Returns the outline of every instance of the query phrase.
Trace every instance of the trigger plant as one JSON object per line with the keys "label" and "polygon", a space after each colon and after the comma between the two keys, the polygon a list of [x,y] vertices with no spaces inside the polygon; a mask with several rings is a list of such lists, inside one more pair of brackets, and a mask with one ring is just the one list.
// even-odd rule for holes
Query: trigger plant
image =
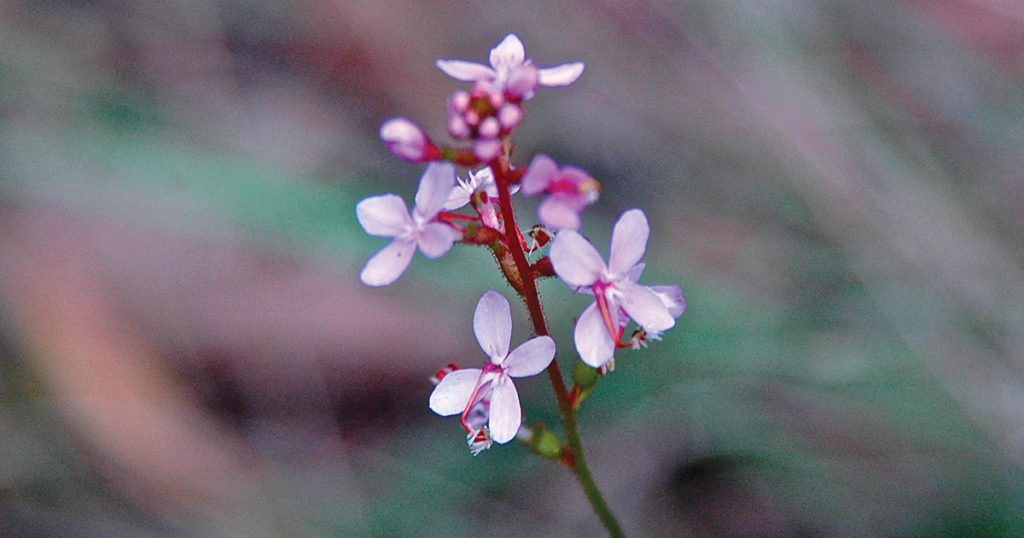
{"label": "trigger plant", "polygon": [[[585,69],[580,61],[542,68],[532,63],[517,35],[509,34],[491,50],[487,64],[455,59],[437,60],[438,69],[469,86],[455,91],[447,101],[448,119],[444,129],[453,140],[451,146],[433,141],[422,127],[404,116],[385,121],[379,135],[391,153],[409,163],[426,163],[411,208],[399,194],[385,194],[364,199],[356,206],[357,219],[368,234],[390,239],[365,265],[359,277],[368,286],[388,286],[403,274],[417,251],[431,259],[444,255],[456,243],[489,248],[501,274],[524,304],[529,315],[533,337],[513,347],[510,301],[494,290],[483,293],[472,318],[472,331],[485,356],[481,368],[462,368],[451,362],[435,372],[429,408],[438,415],[456,417],[473,456],[516,439],[541,457],[560,462],[574,474],[593,510],[611,536],[622,536],[622,530],[589,469],[580,436],[576,410],[613,366],[616,352],[642,349],[673,327],[686,306],[679,285],[640,285],[644,257],[651,231],[646,215],[639,208],[624,212],[614,226],[607,264],[584,234],[581,213],[600,198],[601,184],[580,167],[561,165],[543,153],[524,160],[514,155],[513,135],[524,119],[524,105],[542,88],[567,87],[577,80]],[[559,347],[551,337],[536,285],[540,278],[559,278],[569,291],[593,297],[593,302],[574,320],[555,320],[575,324],[573,345]],[[546,371],[561,419],[563,439],[539,423],[526,424],[514,379],[522,383]],[[524,229],[517,223],[513,195],[540,196],[537,222]],[[556,350],[575,361],[568,387],[556,357]]]}

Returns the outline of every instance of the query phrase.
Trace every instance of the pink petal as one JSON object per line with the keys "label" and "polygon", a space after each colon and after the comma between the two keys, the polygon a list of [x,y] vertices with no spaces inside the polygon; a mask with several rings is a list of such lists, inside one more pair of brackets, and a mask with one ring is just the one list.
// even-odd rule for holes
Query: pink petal
{"label": "pink petal", "polygon": [[609,259],[609,268],[612,273],[621,276],[625,275],[643,258],[649,236],[649,225],[646,217],[641,210],[635,209],[626,212],[619,218],[613,230],[611,247]]}
{"label": "pink petal", "polygon": [[584,70],[584,64],[581,62],[574,62],[547,68],[543,68],[539,70],[539,81],[541,85],[549,87],[560,87],[570,85],[580,77]]}
{"label": "pink petal", "polygon": [[537,194],[546,190],[550,181],[556,177],[559,172],[558,167],[554,160],[543,154],[538,154],[532,160],[521,181],[521,187],[524,194],[529,195]]}
{"label": "pink petal", "polygon": [[435,222],[425,225],[417,236],[417,243],[421,251],[428,258],[435,259],[443,255],[449,251],[458,236],[456,231],[446,224]]}
{"label": "pink petal", "polygon": [[523,45],[519,38],[514,34],[508,34],[501,42],[490,51],[489,58],[490,63],[494,70],[500,73],[504,69],[511,68],[522,64],[525,60],[525,50]]}
{"label": "pink petal", "polygon": [[460,60],[437,60],[435,65],[445,73],[456,80],[472,82],[484,80],[492,80],[497,76],[494,70],[482,64]]}
{"label": "pink petal", "polygon": [[462,413],[467,405],[481,373],[480,369],[460,369],[447,374],[441,381],[430,395],[429,402],[430,409],[441,416],[447,416]]}
{"label": "pink petal", "polygon": [[680,287],[673,285],[666,285],[664,286],[653,286],[649,287],[662,301],[670,313],[674,318],[678,318],[685,311],[686,303]]}
{"label": "pink petal", "polygon": [[415,208],[414,212],[422,221],[428,221],[434,218],[443,207],[449,195],[455,187],[455,166],[450,163],[431,163],[427,167],[421,179],[415,199]]}
{"label": "pink petal", "polygon": [[556,236],[551,247],[549,255],[554,268],[559,277],[570,285],[575,287],[591,285],[602,277],[606,269],[603,260],[591,244],[579,234],[571,230],[562,230]]}
{"label": "pink petal", "polygon": [[548,366],[554,357],[555,351],[555,342],[548,336],[538,336],[524,343],[512,351],[502,364],[507,374],[512,377],[526,377],[538,374]]}
{"label": "pink petal", "polygon": [[392,194],[385,194],[364,199],[358,203],[356,209],[358,221],[367,233],[374,236],[393,237],[400,235],[412,224],[404,202],[399,196]]}
{"label": "pink petal", "polygon": [[580,226],[580,222],[578,204],[574,198],[570,195],[558,193],[549,196],[540,205],[538,209],[538,217],[542,224],[550,229],[559,230],[565,229],[572,230],[578,230]]}
{"label": "pink petal", "polygon": [[364,284],[377,287],[389,285],[399,278],[410,263],[416,248],[416,242],[409,240],[396,239],[369,259],[361,272],[360,277]]}
{"label": "pink petal", "polygon": [[474,314],[473,324],[476,337],[480,346],[494,364],[500,364],[508,354],[512,328],[510,306],[506,299],[495,291],[490,290],[485,292],[479,301]]}
{"label": "pink petal", "polygon": [[621,305],[628,315],[640,325],[646,329],[657,331],[664,331],[675,325],[674,317],[670,314],[669,309],[659,296],[648,287],[627,283],[619,286],[622,293]]}
{"label": "pink petal", "polygon": [[603,321],[599,310],[595,301],[581,315],[576,325],[574,333],[574,339],[577,351],[583,361],[591,367],[599,368],[613,358],[615,347],[614,343]]}
{"label": "pink petal", "polygon": [[632,267],[625,277],[625,280],[635,283],[639,281],[646,266],[646,263],[638,263]]}
{"label": "pink petal", "polygon": [[515,436],[522,421],[522,414],[516,389],[511,379],[503,375],[493,390],[489,412],[489,427],[491,436],[495,442],[502,444],[512,440]]}

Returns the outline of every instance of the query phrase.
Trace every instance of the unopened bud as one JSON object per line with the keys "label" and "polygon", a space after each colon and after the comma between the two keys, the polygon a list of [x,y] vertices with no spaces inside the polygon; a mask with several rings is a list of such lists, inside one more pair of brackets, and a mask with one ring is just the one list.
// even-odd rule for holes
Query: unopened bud
{"label": "unopened bud", "polygon": [[589,366],[585,363],[581,361],[576,361],[573,368],[573,373],[572,375],[575,386],[580,390],[587,390],[593,387],[596,383],[599,377],[597,370]]}
{"label": "unopened bud", "polygon": [[523,115],[521,107],[519,105],[512,103],[507,103],[499,109],[497,117],[502,128],[506,130],[511,130],[518,126],[522,119]]}
{"label": "unopened bud", "polygon": [[482,137],[489,138],[497,138],[500,131],[500,125],[497,119],[493,117],[489,117],[482,122],[479,128],[479,132]]}
{"label": "unopened bud", "polygon": [[404,160],[415,163],[438,159],[440,155],[439,151],[420,128],[408,119],[399,117],[389,120],[382,125],[379,134],[390,152]]}

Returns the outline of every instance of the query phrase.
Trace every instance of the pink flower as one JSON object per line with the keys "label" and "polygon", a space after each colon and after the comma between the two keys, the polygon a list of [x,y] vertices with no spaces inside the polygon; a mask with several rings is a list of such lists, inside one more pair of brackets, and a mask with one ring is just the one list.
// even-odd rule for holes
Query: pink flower
{"label": "pink flower", "polygon": [[410,216],[403,200],[398,195],[388,194],[363,199],[356,207],[357,217],[362,227],[370,235],[395,238],[391,243],[368,260],[360,275],[362,281],[369,286],[386,286],[395,281],[408,266],[417,247],[426,256],[432,259],[440,257],[449,250],[459,235],[451,226],[433,220],[442,208],[454,185],[456,168],[450,163],[431,163],[427,168],[421,179],[415,199],[415,208]]}
{"label": "pink flower", "polygon": [[446,374],[431,394],[429,402],[430,409],[441,416],[449,416],[461,413],[461,421],[468,434],[467,438],[474,453],[488,447],[491,441],[505,443],[515,438],[522,420],[518,394],[511,378],[526,377],[540,374],[554,358],[555,342],[548,336],[535,337],[509,352],[512,331],[510,306],[506,299],[495,291],[487,291],[481,298],[474,313],[473,326],[478,343],[489,358],[482,369],[459,369]]}
{"label": "pink flower", "polygon": [[594,295],[596,301],[583,311],[575,327],[574,338],[578,353],[584,362],[595,368],[602,367],[612,359],[624,326],[632,319],[656,340],[662,331],[672,327],[685,308],[681,290],[678,286],[643,286],[636,283],[645,266],[641,262],[649,236],[649,225],[643,211],[635,209],[625,212],[614,227],[608,266],[589,242],[573,230],[564,230],[558,233],[551,247],[549,256],[557,275],[571,286]]}
{"label": "pink flower", "polygon": [[484,83],[491,92],[507,94],[515,98],[530,99],[537,86],[558,87],[570,85],[579,78],[584,69],[584,64],[580,62],[567,63],[552,67],[539,69],[526,57],[523,44],[515,34],[509,34],[495,47],[491,50],[489,55],[490,67],[478,63],[461,60],[439,60],[435,63],[444,72],[457,80]]}
{"label": "pink flower", "polygon": [[400,117],[389,120],[382,125],[380,131],[380,137],[385,143],[389,151],[406,161],[415,163],[440,159],[440,150],[431,142],[422,129],[408,119]]}
{"label": "pink flower", "polygon": [[549,195],[538,208],[538,216],[542,224],[553,229],[564,229],[577,230],[580,226],[579,214],[586,206],[596,202],[600,192],[600,184],[582,170],[567,166],[559,169],[556,163],[548,156],[541,154],[534,158],[521,181],[522,190],[527,196],[546,191]]}

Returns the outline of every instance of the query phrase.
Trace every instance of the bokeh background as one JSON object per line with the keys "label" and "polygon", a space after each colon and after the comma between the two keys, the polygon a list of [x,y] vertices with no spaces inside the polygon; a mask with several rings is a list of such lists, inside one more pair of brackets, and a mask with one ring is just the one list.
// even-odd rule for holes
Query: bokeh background
{"label": "bokeh background", "polygon": [[[457,422],[428,412],[429,376],[443,363],[483,361],[471,332],[472,305],[486,288],[511,294],[482,248],[459,247],[440,261],[416,260],[397,285],[373,290],[358,283],[360,265],[385,242],[362,234],[353,207],[363,196],[392,191],[411,199],[421,170],[389,156],[375,135],[384,119],[405,114],[444,140],[445,99],[458,85],[432,66],[437,57],[484,60],[490,47],[512,30],[541,66],[582,59],[587,72],[569,89],[539,91],[517,136],[519,163],[540,151],[588,170],[604,182],[604,198],[584,214],[584,230],[603,251],[612,222],[626,208],[644,207],[653,225],[646,282],[682,284],[690,308],[663,341],[640,353],[626,353],[582,410],[583,437],[597,479],[628,531],[637,536],[1024,535],[1024,6],[1012,0],[722,0],[587,2],[106,1],[16,0],[0,3],[0,536],[591,536],[601,530],[567,471],[513,444],[470,458]],[[566,369],[571,365],[571,322],[587,302],[555,281],[541,287]],[[544,377],[519,383],[528,419],[559,423]],[[525,316],[516,312],[517,338],[528,337]],[[532,223],[533,201],[525,200],[521,217]]]}

